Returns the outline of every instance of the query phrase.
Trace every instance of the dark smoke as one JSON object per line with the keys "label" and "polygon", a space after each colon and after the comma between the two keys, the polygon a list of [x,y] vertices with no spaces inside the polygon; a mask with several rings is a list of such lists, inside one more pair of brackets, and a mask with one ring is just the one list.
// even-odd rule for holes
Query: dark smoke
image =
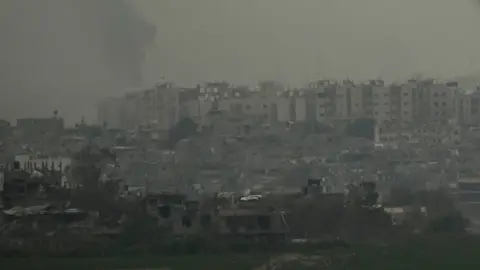
{"label": "dark smoke", "polygon": [[0,0],[0,118],[10,118],[33,115],[47,116],[56,109],[69,120],[77,120],[84,114],[89,120],[94,117],[93,104],[100,98],[142,84],[142,68],[147,50],[154,41],[155,28],[146,22],[142,18],[127,0]]}
{"label": "dark smoke", "polygon": [[106,62],[114,73],[118,75],[132,85],[137,85],[141,82],[142,72],[142,67],[147,47],[154,41],[155,30],[154,26],[147,24],[126,1],[110,0],[104,0],[100,1],[96,0],[78,1],[75,3],[84,7],[84,16],[89,18],[91,13],[98,31],[99,39],[105,41],[104,48],[105,58]]}

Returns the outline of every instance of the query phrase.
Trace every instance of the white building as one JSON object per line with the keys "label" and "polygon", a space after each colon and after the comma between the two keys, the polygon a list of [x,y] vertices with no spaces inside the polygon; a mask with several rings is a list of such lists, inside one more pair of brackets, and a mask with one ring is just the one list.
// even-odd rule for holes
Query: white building
{"label": "white building", "polygon": [[455,114],[455,89],[453,89],[444,84],[438,83],[434,83],[428,86],[428,92],[430,103],[429,105],[430,109],[430,118],[435,121],[447,121],[453,118]]}
{"label": "white building", "polygon": [[401,115],[402,125],[408,125],[412,123],[415,118],[416,106],[417,99],[415,97],[417,89],[415,84],[409,83],[408,83],[401,86],[401,91],[400,102],[401,106],[400,111]]}
{"label": "white building", "polygon": [[354,87],[353,82],[352,84],[348,83],[347,84],[339,85],[335,88],[335,118],[348,118],[349,116],[349,94],[352,87]]}
{"label": "white building", "polygon": [[386,86],[382,83],[378,84],[372,85],[372,91],[373,113],[373,117],[377,123],[382,123],[386,121],[391,121],[391,105],[390,88]]}
{"label": "white building", "polygon": [[99,122],[106,122],[109,127],[131,129],[141,125],[148,125],[160,130],[168,130],[179,121],[180,115],[180,108],[179,97],[180,89],[173,87],[173,84],[165,83],[167,84],[157,85],[149,89],[128,93],[123,97],[106,99],[99,104],[98,113]]}
{"label": "white building", "polygon": [[336,87],[336,82],[332,82],[328,80],[322,80],[320,81],[312,82],[309,86],[309,91],[314,91],[314,102],[310,103],[312,106],[312,112],[315,116],[316,121],[320,123],[324,123],[328,121],[331,117],[335,116],[335,103]]}
{"label": "white building", "polygon": [[31,170],[34,168],[42,168],[42,164],[46,164],[49,169],[53,165],[55,170],[64,172],[67,167],[71,165],[71,159],[67,157],[41,157],[34,154],[19,154],[14,156],[14,160],[19,162],[20,165],[20,169],[25,170]]}

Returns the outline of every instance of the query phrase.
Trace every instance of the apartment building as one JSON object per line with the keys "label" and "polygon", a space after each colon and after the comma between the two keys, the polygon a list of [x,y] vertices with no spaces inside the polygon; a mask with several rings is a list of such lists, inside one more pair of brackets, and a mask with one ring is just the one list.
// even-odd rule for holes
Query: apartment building
{"label": "apartment building", "polygon": [[348,109],[347,114],[348,112],[348,117],[352,118],[353,117],[361,117],[366,115],[365,107],[363,105],[364,100],[363,97],[363,89],[362,85],[353,85],[349,87],[347,85],[347,99],[349,106],[347,107]]}
{"label": "apartment building", "polygon": [[371,81],[370,83],[372,90],[373,117],[377,123],[381,123],[392,120],[392,112],[391,108],[392,108],[391,96],[390,87],[385,86],[383,81],[377,80],[375,81]]}
{"label": "apartment building", "polygon": [[328,122],[330,120],[336,115],[336,94],[337,82],[329,80],[318,80],[320,81],[311,82],[308,87],[306,96],[307,96],[313,99],[308,100],[309,109],[308,110],[308,117],[316,120],[317,122],[322,123]]}
{"label": "apartment building", "polygon": [[426,146],[430,145],[449,144],[453,145],[459,143],[461,139],[461,128],[457,125],[447,125],[436,122],[428,124],[415,125],[400,127],[401,126],[390,125],[386,123],[376,126],[375,135],[375,140],[377,143],[388,144],[402,144],[407,143],[420,144]]}
{"label": "apartment building", "polygon": [[363,97],[363,91],[361,85],[355,85],[353,81],[348,80],[344,80],[341,84],[337,84],[335,90],[335,119],[349,119],[364,116]]}
{"label": "apartment building", "polygon": [[456,103],[457,110],[456,111],[456,117],[458,120],[459,124],[467,126],[476,126],[480,125],[480,90],[466,90],[457,92]]}
{"label": "apartment building", "polygon": [[457,97],[457,87],[455,83],[439,83],[434,80],[426,80],[420,81],[414,80],[410,80],[406,83],[401,85],[396,85],[384,86],[376,84],[372,91],[374,108],[373,111],[373,116],[378,123],[387,121],[404,127],[416,123],[441,122],[445,124],[456,117]]}
{"label": "apartment building", "polygon": [[400,108],[399,112],[402,126],[410,125],[416,119],[417,105],[417,100],[415,96],[417,93],[417,89],[415,84],[411,83],[407,83],[400,86]]}
{"label": "apartment building", "polygon": [[335,118],[338,119],[345,119],[349,117],[350,102],[349,98],[349,94],[351,90],[352,87],[355,87],[353,83],[349,81],[344,81],[344,84],[337,84],[335,90],[334,105],[335,103]]}
{"label": "apartment building", "polygon": [[159,85],[157,85],[152,89],[144,91],[142,101],[143,108],[142,112],[144,113],[141,118],[143,120],[140,124],[148,124],[160,130],[168,130],[174,126],[180,119],[179,114],[180,107],[179,100],[179,96],[181,89],[173,87],[170,83]]}
{"label": "apartment building", "polygon": [[255,117],[265,122],[273,123],[278,122],[287,122],[291,121],[298,122],[302,122],[306,120],[307,109],[306,98],[303,91],[295,90],[286,91],[282,89],[270,86],[270,88],[260,88],[260,91],[253,91],[245,87],[232,87],[225,91],[218,94],[214,99],[217,103],[218,110],[228,112],[232,115],[241,116]]}
{"label": "apartment building", "polygon": [[127,93],[125,96],[118,98],[111,98],[105,99],[100,102],[97,110],[98,114],[98,122],[103,123],[107,123],[109,127],[129,129],[134,128],[140,125],[147,125],[160,130],[167,130],[177,123],[180,118],[180,99],[179,97],[180,89],[172,86],[172,84],[167,83],[157,85],[149,89]]}
{"label": "apartment building", "polygon": [[445,84],[435,83],[435,82],[427,86],[430,104],[429,103],[430,111],[430,118],[434,121],[442,122],[446,122],[454,117],[455,113],[455,91],[449,85]]}
{"label": "apartment building", "polygon": [[179,94],[179,105],[180,103],[179,116],[181,118],[189,118],[198,123],[200,119],[199,105],[200,103],[199,97],[200,91],[199,87],[188,89],[182,89]]}
{"label": "apartment building", "polygon": [[131,92],[126,94],[123,98],[125,99],[124,107],[122,108],[124,112],[122,119],[123,123],[122,128],[128,129],[132,129],[137,127],[141,121],[140,116],[141,118],[142,112],[142,91]]}
{"label": "apartment building", "polygon": [[[388,92],[379,81],[372,81],[367,84],[356,84],[348,79],[341,82],[326,80],[321,80],[310,83],[307,90],[309,97],[314,99],[313,103],[310,99],[306,102],[311,108],[307,109],[307,115],[314,114],[317,122],[323,123],[338,120],[349,120],[362,117],[372,117],[374,114],[374,95],[375,97],[375,102],[379,104],[384,101],[380,100],[380,96]],[[389,112],[389,98],[387,95],[387,100],[388,108],[375,106],[377,114],[383,115]]]}

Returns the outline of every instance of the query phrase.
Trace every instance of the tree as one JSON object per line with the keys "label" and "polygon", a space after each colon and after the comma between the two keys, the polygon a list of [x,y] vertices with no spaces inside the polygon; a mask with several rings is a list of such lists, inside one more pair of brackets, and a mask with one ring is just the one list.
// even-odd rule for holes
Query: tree
{"label": "tree", "polygon": [[410,189],[405,187],[393,187],[390,191],[390,196],[388,202],[390,205],[397,206],[401,206],[412,205],[414,201],[414,195]]}
{"label": "tree", "polygon": [[372,207],[376,205],[378,200],[379,195],[376,191],[376,184],[373,182],[363,182],[359,185],[350,184],[347,189],[348,189],[348,193],[347,198],[349,204],[355,207]]}
{"label": "tree", "polygon": [[348,124],[345,129],[345,132],[348,136],[364,138],[372,140],[374,139],[374,134],[375,122],[373,118],[360,118]]}
{"label": "tree", "polygon": [[429,231],[440,233],[462,233],[466,232],[466,230],[469,224],[469,220],[464,218],[459,212],[455,212],[443,217],[435,219],[430,222],[428,226]]}
{"label": "tree", "polygon": [[426,206],[428,213],[428,217],[432,220],[444,217],[450,215],[456,211],[454,202],[452,197],[448,193],[448,192],[443,190],[439,190],[431,191],[423,190],[414,194],[414,201],[417,205]]}
{"label": "tree", "polygon": [[185,119],[180,120],[177,124],[170,129],[168,136],[168,144],[169,148],[173,148],[179,141],[185,138],[192,136],[197,133],[197,130],[198,126],[192,119],[188,118],[183,118]]}

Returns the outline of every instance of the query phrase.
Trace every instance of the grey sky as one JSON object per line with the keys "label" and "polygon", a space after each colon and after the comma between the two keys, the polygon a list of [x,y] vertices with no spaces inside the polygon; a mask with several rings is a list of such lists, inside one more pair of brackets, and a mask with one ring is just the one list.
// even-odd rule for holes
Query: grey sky
{"label": "grey sky", "polygon": [[173,80],[193,82],[204,79],[226,79],[239,82],[250,82],[264,78],[280,79],[295,84],[320,76],[335,77],[349,76],[356,79],[382,76],[388,79],[404,78],[418,72],[438,76],[449,76],[471,72],[480,65],[478,49],[480,44],[480,15],[471,0],[261,0],[161,0],[133,0],[145,13],[149,20],[158,26],[157,55],[151,59],[149,71],[157,70]]}
{"label": "grey sky", "polygon": [[[55,108],[71,122],[85,115],[89,120],[95,117],[94,107],[97,100],[105,96],[119,95],[135,84],[148,86],[163,76],[180,84],[192,84],[203,81],[224,79],[236,83],[253,83],[262,79],[275,79],[294,85],[319,77],[363,79],[381,76],[387,80],[403,79],[417,72],[441,78],[479,71],[480,65],[480,31],[480,12],[471,0],[219,0],[128,0],[156,29],[156,42],[150,49],[143,71],[144,82],[138,83],[138,76],[131,75],[140,71],[139,63],[148,44],[148,37],[139,34],[138,25],[143,23],[121,4],[122,0],[88,0],[90,6],[77,4],[85,0],[0,0],[0,33],[9,40],[0,44],[2,63],[0,67],[0,116],[10,119],[27,115],[49,116]],[[106,20],[94,20],[107,11]],[[143,44],[131,41],[147,37]],[[130,19],[115,22],[120,17]]]}

